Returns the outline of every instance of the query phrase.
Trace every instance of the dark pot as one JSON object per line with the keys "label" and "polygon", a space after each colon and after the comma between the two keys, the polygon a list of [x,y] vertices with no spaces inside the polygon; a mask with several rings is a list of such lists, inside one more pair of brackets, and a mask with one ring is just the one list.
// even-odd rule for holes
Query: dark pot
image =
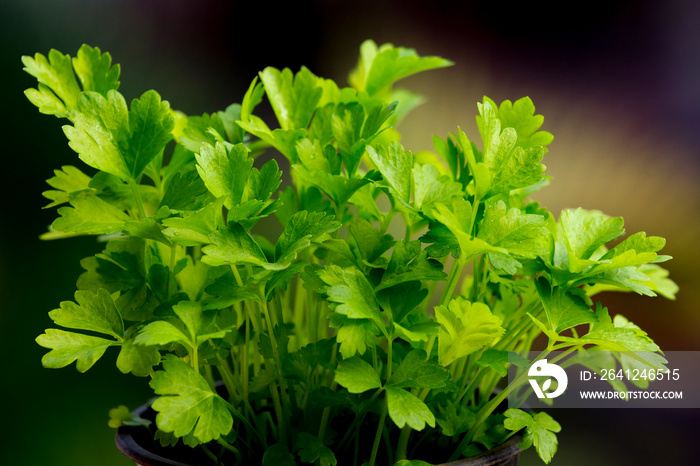
{"label": "dark pot", "polygon": [[[163,447],[153,439],[152,433],[146,428],[141,426],[122,426],[117,429],[115,441],[118,448],[125,456],[142,466],[201,466],[201,458],[198,459],[197,451],[179,443],[174,447]],[[475,457],[467,458],[437,466],[517,466],[521,450],[518,446],[521,439],[519,435],[512,437],[503,444],[489,451]],[[149,403],[134,410],[135,414],[146,419],[155,420],[155,413],[151,408]]]}

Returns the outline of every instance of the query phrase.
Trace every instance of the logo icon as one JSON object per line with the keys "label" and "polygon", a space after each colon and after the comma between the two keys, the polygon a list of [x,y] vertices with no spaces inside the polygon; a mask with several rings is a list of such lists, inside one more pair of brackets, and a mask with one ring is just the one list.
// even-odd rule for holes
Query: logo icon
{"label": "logo icon", "polygon": [[[531,366],[527,375],[531,377],[544,376],[550,377],[540,386],[537,381],[531,378],[529,381],[535,393],[538,398],[555,398],[561,395],[566,389],[568,382],[568,378],[566,373],[562,368],[555,364],[547,362],[547,359],[542,359]],[[557,383],[557,389],[550,393],[545,393],[550,388],[552,381],[551,377],[555,379]]]}

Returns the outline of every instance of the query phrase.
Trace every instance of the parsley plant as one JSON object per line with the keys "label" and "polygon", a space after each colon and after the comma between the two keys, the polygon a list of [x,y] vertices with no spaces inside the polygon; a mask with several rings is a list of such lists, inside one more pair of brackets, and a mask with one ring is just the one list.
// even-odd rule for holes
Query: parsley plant
{"label": "parsley plant", "polygon": [[[545,464],[556,451],[559,426],[548,414],[496,409],[514,387],[495,390],[506,374],[509,352],[530,350],[538,334],[547,336],[545,351],[581,351],[587,348],[656,352],[660,350],[641,329],[594,302],[597,292],[616,290],[673,298],[677,288],[658,264],[670,258],[659,254],[666,240],[636,233],[613,245],[624,234],[623,220],[585,209],[564,210],[556,217],[529,197],[548,181],[542,161],[552,140],[529,97],[498,104],[488,98],[477,104],[480,145],[461,131],[433,140],[435,152],[414,154],[402,147],[396,125],[421,99],[393,84],[415,73],[452,65],[440,57],[419,57],[414,50],[365,41],[346,88],[302,70],[266,68],[252,82],[240,103],[211,114],[188,116],[174,110],[152,89],[128,104],[118,90],[120,69],[106,52],[84,45],[73,58],[54,50],[23,59],[25,70],[39,81],[26,95],[41,112],[62,119],[68,142],[85,166],[62,166],[48,182],[52,189],[43,194],[59,214],[44,239],[94,234],[106,245],[101,253],[84,259],[74,298],[48,314],[57,326],[36,338],[49,352],[41,359],[46,368],[60,368],[74,363],[84,373],[104,357],[115,361],[119,371],[147,378],[156,396],[154,436],[164,445],[182,442],[225,464],[295,465],[380,464],[416,465],[475,455],[524,430],[521,446],[534,445]],[[290,187],[281,188],[283,174],[276,158],[260,164],[257,156],[269,150],[288,159]],[[265,97],[278,120],[270,125],[254,113]],[[148,422],[113,409],[111,425]],[[281,227],[280,235],[269,234],[274,217]],[[216,380],[222,380],[226,390],[216,391]]]}

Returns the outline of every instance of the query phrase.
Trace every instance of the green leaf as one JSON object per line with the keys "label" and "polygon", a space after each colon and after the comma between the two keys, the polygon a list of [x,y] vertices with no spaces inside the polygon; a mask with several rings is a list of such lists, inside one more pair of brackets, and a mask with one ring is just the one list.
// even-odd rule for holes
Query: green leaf
{"label": "green leaf", "polygon": [[[476,199],[484,199],[490,191],[493,179],[493,175],[488,165],[482,161],[483,156],[460,128],[458,128],[458,138],[461,151],[456,147],[452,141],[448,138],[449,148],[447,160],[456,179],[459,179],[464,187],[469,186],[470,180],[473,179]],[[471,177],[466,165],[466,163],[471,170]]]}
{"label": "green leaf", "polygon": [[209,114],[205,113],[200,116],[193,116],[187,117],[179,142],[190,151],[195,153],[199,152],[201,145],[204,143],[214,146],[218,141],[226,140],[232,144],[236,144],[242,142],[243,137],[241,128],[235,122],[240,119],[241,106],[234,104],[227,107],[226,111]]}
{"label": "green leaf", "polygon": [[41,194],[52,202],[44,208],[52,207],[69,201],[74,196],[85,193],[90,192],[89,184],[92,179],[76,167],[66,165],[60,170],[54,170],[55,176],[47,180],[47,183],[56,190],[47,190]]}
{"label": "green leaf", "polygon": [[173,243],[183,246],[194,246],[204,244],[209,244],[211,241],[209,236],[216,231],[218,225],[222,225],[222,208],[224,199],[223,197],[216,201],[212,202],[194,213],[181,217],[175,217],[164,219],[162,222],[165,227],[163,234]]}
{"label": "green leaf", "polygon": [[202,248],[202,252],[206,255],[202,258],[202,262],[212,266],[243,263],[271,268],[282,268],[268,263],[260,247],[239,223],[230,222],[227,228],[220,228],[215,232],[210,235],[211,245]]}
{"label": "green leaf", "polygon": [[[651,262],[656,262],[658,257],[656,253],[665,246],[666,240],[661,237],[647,237],[645,232],[640,232],[631,235],[601,257],[599,261],[603,262],[609,260],[611,261],[610,265],[604,264],[594,266],[595,271],[608,268],[640,265]],[[668,256],[662,256],[663,260],[667,260]]]}
{"label": "green leaf", "polygon": [[599,305],[596,312],[599,322],[591,326],[591,330],[584,336],[581,339],[587,343],[596,344],[610,351],[619,351],[634,352],[643,359],[657,365],[661,363],[660,356],[655,353],[660,349],[645,332],[635,325],[631,325],[626,319],[619,319],[617,315],[615,321],[611,320],[607,309]]}
{"label": "green leaf", "polygon": [[400,47],[396,48],[389,44],[385,44],[378,48],[374,41],[368,40],[361,45],[361,57],[357,67],[351,74],[349,80],[351,84],[359,90],[365,90],[371,95],[379,92],[399,80],[422,71],[451,66],[452,62],[448,60],[433,56],[419,57],[414,49]]}
{"label": "green leaf", "polygon": [[403,388],[441,388],[445,387],[450,378],[450,374],[448,370],[438,364],[436,360],[432,359],[428,359],[426,352],[421,349],[412,349],[404,358],[399,366],[393,373],[391,378],[388,382],[387,386],[393,386]]}
{"label": "green leaf", "polygon": [[378,146],[376,150],[371,146],[366,147],[367,152],[371,160],[378,168],[380,172],[388,184],[393,194],[406,204],[410,201],[411,185],[411,177],[413,165],[413,157],[410,151],[406,151],[398,142],[394,141],[388,147]]}
{"label": "green leaf", "polygon": [[441,263],[427,257],[427,251],[421,251],[421,243],[418,241],[412,241],[408,243],[398,241],[395,245],[394,250],[390,261],[380,283],[375,290],[379,291],[394,286],[400,283],[415,281],[442,280],[447,276],[442,270],[443,267]]}
{"label": "green leaf", "polygon": [[205,309],[222,309],[240,301],[250,301],[259,300],[259,286],[254,283],[242,286],[238,285],[232,273],[222,276],[217,279],[211,284],[205,288],[205,293],[218,297],[215,299],[208,299],[204,301],[203,305]]}
{"label": "green leaf", "polygon": [[438,343],[439,362],[442,366],[447,366],[456,360],[475,352],[488,345],[495,343],[505,332],[500,318],[492,314],[490,309],[484,303],[473,303],[461,297],[457,297],[449,302],[448,306],[436,306],[435,311],[435,317],[442,327],[439,332]]}
{"label": "green leaf", "polygon": [[482,353],[476,364],[481,367],[490,367],[499,375],[504,378],[507,374],[507,364],[509,363],[514,364],[519,367],[524,367],[530,364],[529,360],[520,356],[515,351],[508,351],[489,349]]}
{"label": "green leaf", "polygon": [[313,171],[318,171],[336,175],[340,175],[341,163],[341,159],[336,148],[329,144],[322,148],[320,140],[312,140],[307,137],[297,142],[296,147],[299,159],[305,167]]}
{"label": "green leaf", "polygon": [[[493,247],[481,239],[473,236],[470,232],[470,220],[472,216],[472,207],[468,200],[458,197],[454,197],[450,207],[440,203],[436,204],[435,209],[432,214],[435,219],[445,225],[456,238],[459,246],[460,254],[460,259],[466,260],[472,256],[488,252],[506,253],[505,249]],[[449,240],[440,239],[438,244],[445,242],[448,249],[452,248]]]}
{"label": "green leaf", "polygon": [[226,200],[224,204],[228,209],[241,203],[253,162],[248,156],[249,149],[244,145],[240,143],[233,146],[217,142],[215,147],[204,143],[196,155],[197,165],[197,170],[209,191],[217,198],[225,196]]}
{"label": "green leaf", "polygon": [[130,220],[130,217],[120,209],[94,195],[89,195],[82,197],[77,197],[70,200],[71,207],[62,207],[57,210],[60,217],[53,222],[52,227],[55,231],[92,234],[107,234],[121,231],[124,227],[126,221]]}
{"label": "green leaf", "polygon": [[383,131],[382,127],[389,118],[395,111],[396,103],[385,104],[382,100],[367,98],[364,94],[356,95],[349,93],[350,101],[336,105],[330,118],[330,124],[332,136],[335,140],[341,158],[350,177],[354,176],[367,146]]}
{"label": "green leaf", "polygon": [[170,240],[162,233],[161,228],[157,221],[150,216],[139,221],[129,221],[124,224],[124,233],[130,236],[154,240],[162,243],[168,246],[172,246]]}
{"label": "green leaf", "polygon": [[129,126],[129,132],[127,140],[120,147],[132,180],[137,180],[145,168],[172,138],[172,131],[174,127],[174,121],[168,101],[161,101],[160,95],[154,91],[146,91],[140,98],[132,101],[128,118]]}
{"label": "green leaf", "polygon": [[[509,255],[514,255],[520,258],[534,259],[547,253],[549,231],[546,226],[546,219],[540,215],[523,213],[519,208],[508,209],[502,200],[494,204],[488,202],[483,221],[482,219],[477,237],[492,246],[505,249]],[[489,255],[490,259],[499,254],[495,252]],[[511,269],[506,271],[511,274],[516,271]]]}
{"label": "green leaf", "polygon": [[162,396],[152,404],[153,409],[158,412],[156,422],[159,429],[168,432],[173,432],[175,436],[180,437],[192,435],[196,444],[206,443],[228,433],[233,425],[232,417],[223,399],[212,391],[204,378],[200,375],[188,364],[174,356],[168,355],[163,363],[163,370],[155,373],[150,383],[156,394]]}
{"label": "green leaf", "polygon": [[538,131],[544,122],[544,117],[541,115],[535,115],[535,107],[532,101],[529,97],[524,97],[512,103],[509,99],[504,101],[498,107],[495,102],[485,96],[484,100],[490,102],[493,108],[497,110],[497,115],[504,128],[514,128],[517,134],[517,138],[516,145],[525,148],[540,146],[545,146],[551,143],[553,139],[552,135],[545,131]]}
{"label": "green leaf", "polygon": [[329,315],[329,325],[334,328],[339,328],[335,338],[340,345],[339,350],[344,359],[348,359],[357,354],[363,355],[368,346],[372,347],[376,345],[376,340],[379,330],[372,320],[366,319],[352,319],[342,314],[333,312]]}
{"label": "green leaf", "polygon": [[515,129],[507,127],[503,128],[495,109],[490,102],[486,101],[482,104],[478,104],[480,118],[478,119],[480,132],[483,140],[483,160],[491,175],[490,189],[484,197],[487,197],[519,188],[530,187],[544,178],[543,172],[545,168],[540,162],[544,154],[544,149],[538,146],[525,148],[515,145],[518,137]]}
{"label": "green leaf", "polygon": [[355,241],[363,259],[371,263],[375,262],[380,256],[394,245],[395,241],[390,234],[386,234],[382,235],[380,231],[374,228],[371,223],[363,219],[358,219],[357,221],[348,224],[348,229]]}
{"label": "green leaf", "polygon": [[294,461],[294,457],[289,451],[286,445],[277,443],[268,447],[265,451],[262,461],[262,466],[296,466],[296,462]]}
{"label": "green leaf", "polygon": [[135,237],[126,239],[114,239],[108,242],[106,248],[102,253],[81,260],[81,267],[86,270],[78,279],[77,284],[78,289],[87,289],[98,293],[99,288],[104,288],[111,293],[128,290],[143,285],[145,281],[145,272],[143,263],[144,247],[144,241]]}
{"label": "green leaf", "polygon": [[172,210],[183,211],[192,211],[201,208],[209,195],[206,187],[196,170],[189,170],[182,172],[178,171],[172,176],[168,178],[165,184],[165,192],[158,207],[166,206]]}
{"label": "green leaf", "polygon": [[227,333],[228,329],[224,331],[211,333],[212,329],[212,325],[217,315],[215,311],[205,311],[199,302],[188,301],[184,300],[179,302],[173,306],[173,310],[183,323],[189,332],[191,341],[197,345],[209,338],[220,338]]}
{"label": "green leaf", "polygon": [[104,289],[99,289],[97,293],[85,290],[75,291],[75,299],[77,303],[70,301],[61,302],[60,309],[53,310],[48,314],[55,323],[63,327],[92,331],[109,335],[121,341],[124,336],[124,324],[111,295]]}
{"label": "green leaf", "polygon": [[24,92],[30,101],[39,108],[42,113],[54,114],[58,117],[65,117],[77,107],[77,102],[81,91],[74,76],[70,56],[62,54],[53,48],[48,54],[48,58],[38,53],[33,57],[23,56],[22,61],[25,66],[24,71],[37,78],[39,84],[38,89],[30,89]]}
{"label": "green leaf", "polygon": [[649,281],[645,282],[651,289],[668,299],[674,300],[676,294],[679,290],[678,285],[668,277],[669,273],[666,269],[654,264],[645,264],[639,267],[638,271],[648,276]]}
{"label": "green leaf", "polygon": [[400,322],[414,309],[420,305],[427,296],[429,292],[427,288],[423,288],[420,281],[406,281],[377,292],[377,297],[381,305],[382,309],[390,311],[395,325]]}
{"label": "green leaf", "polygon": [[456,258],[461,257],[461,249],[457,237],[443,224],[436,222],[429,223],[429,230],[418,239],[422,242],[430,244],[426,249],[429,256],[435,258],[439,258],[451,254]]}
{"label": "green leaf", "polygon": [[384,219],[384,215],[378,208],[376,204],[376,196],[380,193],[379,189],[375,189],[374,184],[368,184],[361,187],[355,191],[349,200],[349,202],[355,206],[358,212],[358,217],[370,221],[381,221]]}
{"label": "green leaf", "polygon": [[172,138],[174,122],[168,103],[161,100],[159,95],[154,91],[148,91],[131,103],[131,111],[127,111],[126,104],[122,95],[112,89],[106,96],[93,92],[83,92],[78,103],[78,111],[74,119],[74,126],[64,126],[64,131],[69,140],[70,147],[77,152],[82,160],[90,166],[127,180],[137,181],[145,168]]}
{"label": "green leaf", "polygon": [[336,466],[338,462],[333,453],[329,448],[325,446],[321,440],[314,436],[305,432],[300,432],[295,442],[295,446],[299,451],[299,457],[302,462],[316,464],[317,460],[320,466]]}
{"label": "green leaf", "polygon": [[152,422],[137,415],[131,413],[127,407],[121,404],[118,408],[109,409],[109,415],[110,419],[108,423],[109,427],[113,428],[117,428],[123,425],[130,426],[140,426],[149,427],[152,423]]}
{"label": "green leaf", "polygon": [[123,373],[131,373],[136,376],[143,377],[153,374],[153,367],[160,363],[161,357],[157,348],[153,346],[144,346],[136,345],[134,339],[129,339],[123,343],[116,363],[119,370]]}
{"label": "green leaf", "polygon": [[241,121],[248,121],[255,107],[261,103],[265,90],[262,82],[258,82],[258,76],[256,76],[251,83],[243,98],[241,105]]}
{"label": "green leaf", "polygon": [[441,174],[434,165],[428,163],[421,166],[416,164],[412,169],[415,188],[414,195],[414,204],[416,209],[423,210],[428,213],[436,203],[450,204],[452,196],[462,196],[462,188],[461,184],[451,179],[450,176]]}
{"label": "green leaf", "polygon": [[387,396],[388,408],[388,412],[390,417],[399,428],[403,428],[406,425],[417,431],[423,430],[427,424],[431,427],[435,427],[435,417],[426,404],[417,397],[409,392],[400,388],[389,386],[385,388]]}
{"label": "green leaf", "polygon": [[342,269],[331,265],[324,268],[319,277],[329,286],[326,291],[329,302],[336,303],[334,311],[351,319],[368,319],[375,323],[379,328],[384,328],[379,307],[372,287],[365,276],[356,269]]}
{"label": "green leaf", "polygon": [[524,443],[533,443],[539,456],[545,464],[548,464],[557,450],[558,442],[555,434],[561,431],[561,426],[547,414],[543,412],[538,413],[533,417],[521,410],[517,409],[508,409],[505,413],[506,418],[504,422],[504,426],[511,431],[518,431],[525,428],[526,432],[525,437],[521,443],[521,448]]}
{"label": "green leaf", "polygon": [[267,67],[259,74],[268,98],[282,129],[286,130],[293,129],[306,128],[323,92],[318,79],[308,69],[303,67],[294,77],[291,70],[287,68],[281,71],[271,67]]}
{"label": "green leaf", "polygon": [[173,343],[181,343],[191,348],[195,345],[192,340],[179,329],[169,322],[159,320],[150,323],[141,329],[141,330],[134,340],[135,345],[152,346],[158,346],[167,345]]}
{"label": "green leaf", "polygon": [[181,301],[173,306],[173,310],[183,323],[189,332],[191,340],[194,341],[197,335],[204,332],[208,326],[214,321],[214,315],[210,314],[205,316],[203,312],[202,306],[200,303],[191,301]]}
{"label": "green leaf", "polygon": [[335,371],[335,378],[336,382],[344,387],[351,393],[362,393],[369,390],[381,388],[382,384],[379,375],[373,367],[358,356],[341,361]]}
{"label": "green leaf", "polygon": [[277,162],[273,159],[264,164],[259,172],[256,168],[252,168],[248,177],[247,194],[248,199],[255,199],[263,201],[268,201],[272,195],[276,192],[281,182],[281,177],[282,173],[279,169]]}
{"label": "green leaf", "polygon": [[306,136],[306,131],[303,129],[288,129],[290,130],[280,129],[270,130],[263,120],[254,115],[250,115],[247,120],[236,122],[239,126],[249,133],[268,143],[293,162],[297,161],[296,151],[295,148],[298,141]]}
{"label": "green leaf", "polygon": [[77,56],[71,61],[84,91],[94,91],[104,95],[110,90],[117,90],[120,84],[118,80],[120,72],[120,68],[119,64],[111,65],[111,57],[109,53],[101,54],[100,49],[83,44],[78,51]]}
{"label": "green leaf", "polygon": [[568,292],[563,288],[558,286],[552,287],[545,278],[540,277],[535,283],[539,295],[544,307],[551,329],[558,333],[584,323],[593,323],[597,322],[597,318],[590,308],[580,297]]}
{"label": "green leaf", "polygon": [[[644,295],[655,296],[655,289],[672,300],[677,290],[677,285],[667,278],[669,273],[652,263],[661,262],[670,259],[670,256],[660,256],[656,254],[665,244],[665,239],[658,237],[647,237],[643,231],[629,237],[599,258],[595,259],[605,247],[601,246],[599,250],[587,263],[593,263],[591,267],[575,276],[564,278],[571,278],[570,286],[589,285],[587,292],[589,296],[603,290],[630,290]],[[554,273],[557,278],[563,275],[555,269]]]}
{"label": "green leaf", "polygon": [[582,284],[606,285],[610,285],[610,289],[618,291],[621,289],[627,291],[633,291],[639,294],[649,296],[657,296],[652,289],[654,284],[645,273],[639,270],[639,267],[630,266],[609,270],[595,274],[582,273],[583,277],[568,284],[570,286],[578,286]]}
{"label": "green leaf", "polygon": [[356,191],[371,181],[370,177],[356,178],[350,178],[340,175],[332,175],[319,171],[312,171],[301,165],[295,164],[292,168],[300,177],[306,183],[316,186],[322,191],[327,194],[336,205],[344,205]]}
{"label": "green leaf", "polygon": [[102,356],[108,347],[118,342],[112,340],[55,329],[47,329],[44,334],[40,335],[36,340],[40,346],[51,349],[51,351],[42,357],[42,363],[45,368],[59,368],[64,367],[77,360],[76,367],[79,372],[84,372],[91,368]]}
{"label": "green leaf", "polygon": [[335,217],[322,212],[309,212],[304,210],[296,213],[290,218],[284,231],[278,240],[275,249],[275,255],[277,262],[285,263],[290,262],[295,258],[297,253],[307,247],[314,242],[321,242],[326,239],[330,239],[329,234],[337,230],[341,225],[339,222],[335,221]]}
{"label": "green leaf", "polygon": [[582,272],[591,265],[595,265],[596,261],[592,259],[593,254],[602,246],[618,237],[624,233],[623,225],[625,221],[620,217],[611,218],[600,212],[579,208],[574,210],[569,209],[562,211],[559,223],[561,237],[566,247],[568,262],[560,264],[567,267],[569,271],[576,273]]}
{"label": "green leaf", "polygon": [[110,90],[118,90],[120,69],[119,65],[111,66],[111,57],[109,53],[100,54],[100,49],[83,44],[78,51],[76,58],[71,59],[68,55],[63,55],[56,50],[51,49],[47,58],[39,53],[33,57],[23,56],[22,61],[25,66],[24,71],[37,78],[39,84],[37,89],[28,89],[25,93],[28,98],[42,113],[55,115],[59,117],[67,117],[76,109],[81,90],[76,79],[76,73],[84,91],[93,91],[104,95]]}
{"label": "green leaf", "polygon": [[430,321],[413,324],[404,321],[405,328],[403,325],[394,322],[394,326],[395,336],[413,344],[419,344],[419,342],[427,342],[432,337],[438,334],[440,326],[437,322]]}

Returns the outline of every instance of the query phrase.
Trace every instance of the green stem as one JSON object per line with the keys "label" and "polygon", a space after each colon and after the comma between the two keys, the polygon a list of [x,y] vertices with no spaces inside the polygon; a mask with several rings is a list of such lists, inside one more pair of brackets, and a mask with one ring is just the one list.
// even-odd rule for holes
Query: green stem
{"label": "green stem", "polygon": [[227,442],[220,438],[216,440],[223,448],[232,452],[236,457],[236,464],[240,464],[242,460],[242,456],[239,450]]}
{"label": "green stem", "polygon": [[250,340],[250,323],[247,311],[245,314],[245,343],[243,349],[241,368],[240,372],[241,372],[243,388],[243,400],[248,411],[249,416],[254,416],[252,409],[249,409],[249,372]]}
{"label": "green stem", "polygon": [[202,449],[207,456],[213,461],[217,464],[219,463],[219,459],[205,446],[207,445],[201,445]]}
{"label": "green stem", "polygon": [[214,379],[211,365],[207,364],[205,364],[205,379],[209,385],[212,391],[215,391],[215,386],[216,384]]}
{"label": "green stem", "polygon": [[465,435],[457,448],[448,461],[452,461],[456,460],[461,456],[461,452],[468,446],[476,433],[477,427],[481,426],[481,425],[496,408],[507,396],[509,392],[508,387],[507,387],[480,409],[477,414],[477,418],[475,423]]}
{"label": "green stem", "polygon": [[380,234],[383,235],[385,234],[391,222],[391,221],[397,212],[397,211],[392,208],[385,216],[383,220],[380,223]]}
{"label": "green stem", "polygon": [[190,352],[190,356],[191,364],[192,366],[199,375],[199,369],[198,352],[198,348],[196,344],[195,343],[192,347],[192,351]]}
{"label": "green stem", "polygon": [[397,461],[400,461],[407,458],[407,448],[411,433],[413,429],[410,426],[406,425],[402,428],[397,446],[397,455],[396,457]]}
{"label": "green stem", "polygon": [[405,225],[405,230],[404,243],[407,244],[409,243],[412,235],[412,227],[410,221],[409,216],[406,212],[405,214],[404,212],[403,217]]}
{"label": "green stem", "polygon": [[[360,412],[356,416],[348,428],[345,434],[341,440],[338,444],[338,451],[342,450],[346,442],[350,439],[355,427],[359,428],[362,423],[374,400],[382,391],[382,389],[377,389],[373,395],[367,403],[365,403],[365,408]],[[319,439],[323,440],[322,439],[319,434]]]}
{"label": "green stem", "polygon": [[[287,416],[284,414],[290,412],[291,408],[286,389],[286,382],[283,376],[281,362],[279,357],[279,353],[269,310],[267,305],[267,301],[264,294],[264,288],[261,286],[260,296],[263,315],[267,325],[269,334],[270,342],[277,374],[279,379],[282,404],[284,404],[284,410],[280,409],[280,414],[282,415],[282,419],[280,419],[280,437],[285,439],[286,444],[286,432]],[[277,394],[275,389],[273,395]]]}
{"label": "green stem", "polygon": [[471,292],[471,298],[472,302],[476,302],[479,295],[481,291],[481,282],[480,284],[481,276],[481,270],[483,263],[483,256],[480,260],[475,260],[473,264],[474,270],[473,274],[473,278]]}
{"label": "green stem", "polygon": [[[330,413],[331,409],[329,405],[323,409],[322,418],[319,426],[318,437],[321,442],[323,442],[325,436],[328,423],[330,417]],[[331,390],[335,391],[337,385],[335,381],[331,384]]]}
{"label": "green stem", "polygon": [[238,396],[238,391],[236,388],[235,379],[230,369],[226,360],[224,359],[217,353],[216,356],[219,363],[217,367],[220,374],[228,392],[229,398],[237,400]]}
{"label": "green stem", "polygon": [[131,189],[134,199],[136,203],[139,215],[139,219],[142,219],[146,217],[145,211],[141,197],[138,191],[137,185],[135,181],[131,179],[129,179],[128,183]]}
{"label": "green stem", "polygon": [[[294,328],[297,334],[297,339],[302,340],[297,342],[297,347],[299,348],[303,347],[308,339],[308,335],[303,335],[300,333],[304,330],[308,330],[304,324],[305,320],[304,303],[306,296],[305,290],[303,287],[303,282],[301,276],[297,275],[296,281],[293,314]],[[313,323],[309,321],[310,326]]]}
{"label": "green stem", "polygon": [[[175,281],[177,279],[174,272],[176,260],[177,252],[177,244],[172,244],[171,247],[169,265],[169,271],[170,277],[175,277]],[[166,285],[166,294],[169,301],[171,294],[170,284],[173,280],[169,279]]]}
{"label": "green stem", "polygon": [[374,466],[376,461],[376,457],[378,452],[378,448],[380,443],[386,417],[388,410],[388,402],[385,397],[385,401],[379,421],[374,441],[371,455],[370,459],[369,466]]}
{"label": "green stem", "polygon": [[261,139],[259,140],[254,141],[248,145],[248,147],[250,151],[251,157],[255,157],[256,156],[258,152],[262,152],[264,150],[268,147],[270,147],[270,143]]}
{"label": "green stem", "polygon": [[[457,459],[461,456],[461,452],[467,447],[474,437],[479,428],[483,423],[508,395],[510,391],[515,389],[527,380],[527,372],[523,371],[520,375],[492,399],[488,402],[477,412],[476,421],[464,436],[448,461],[453,461]],[[535,358],[538,360],[547,355],[550,351],[543,351]]]}
{"label": "green stem", "polygon": [[440,300],[439,305],[445,305],[448,303],[452,296],[459,280],[464,264],[461,259],[454,259],[452,267],[449,273],[447,281]]}
{"label": "green stem", "polygon": [[[321,422],[319,428],[318,438],[323,442],[326,432],[328,422],[330,414],[330,405],[324,408]],[[338,344],[334,344],[330,362],[333,367],[336,363],[337,359]],[[334,377],[334,373],[329,371],[328,376],[333,378],[331,383],[330,381],[330,390],[335,391],[337,384]]]}
{"label": "green stem", "polygon": [[247,427],[250,431],[254,433],[261,445],[266,449],[268,445],[264,437],[260,435],[260,432],[244,417],[241,414],[236,408],[225,400],[224,401],[225,405],[229,410],[234,417],[235,417]]}
{"label": "green stem", "polygon": [[[462,269],[464,264],[462,263],[461,259],[455,259],[448,276],[446,284],[441,297],[439,305],[443,306],[447,304],[451,298],[461,275]],[[436,335],[432,335],[429,339],[425,348],[429,358],[436,339]]]}

